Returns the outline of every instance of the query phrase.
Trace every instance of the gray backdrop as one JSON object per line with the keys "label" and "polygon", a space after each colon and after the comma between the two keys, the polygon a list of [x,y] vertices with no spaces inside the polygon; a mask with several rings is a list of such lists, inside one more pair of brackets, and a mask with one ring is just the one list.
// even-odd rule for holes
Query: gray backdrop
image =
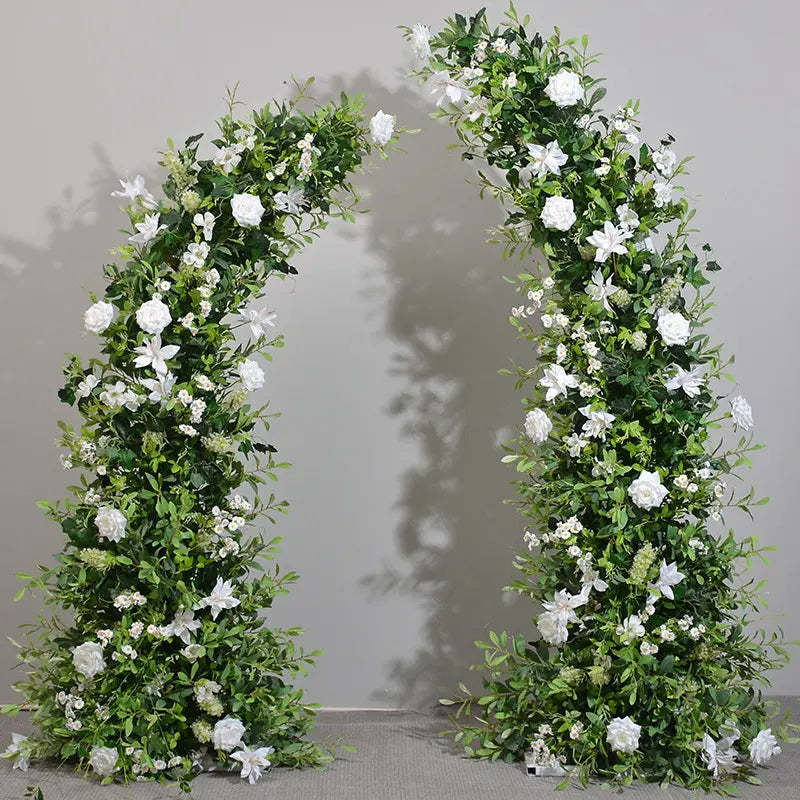
{"label": "gray backdrop", "polygon": [[[1,641],[38,610],[37,600],[11,605],[17,569],[25,571],[61,548],[59,530],[41,518],[35,500],[61,497],[67,480],[52,446],[61,409],[56,397],[63,351],[91,352],[94,340],[81,333],[87,290],[101,290],[100,267],[126,220],[110,194],[120,174],[142,172],[157,185],[156,152],[166,140],[208,130],[222,110],[225,85],[241,79],[240,99],[253,106],[285,91],[282,81],[292,73],[318,75],[320,99],[341,88],[368,94],[371,113],[381,107],[407,126],[424,128],[391,163],[360,181],[374,210],[354,226],[335,225],[301,258],[299,280],[278,287],[273,302],[288,343],[271,368],[263,395],[284,413],[274,426],[275,444],[295,466],[279,485],[293,509],[279,530],[286,538],[281,564],[301,572],[302,582],[269,615],[276,623],[304,625],[307,645],[327,651],[307,683],[312,697],[330,706],[392,707],[421,705],[449,692],[477,656],[471,644],[491,627],[530,631],[529,608],[500,595],[522,530],[513,510],[502,505],[512,474],[498,462],[498,443],[519,419],[519,401],[509,380],[495,375],[511,356],[526,358],[505,320],[513,296],[500,276],[510,271],[482,232],[499,219],[497,208],[465,185],[471,169],[443,149],[455,139],[445,125],[426,118],[431,106],[403,76],[410,62],[396,24],[437,23],[454,9],[450,0],[409,0],[397,4],[340,2],[83,2],[14,4],[0,37],[4,92],[2,213],[0,217],[0,329],[3,535],[0,544]],[[605,53],[599,72],[608,76],[608,108],[640,96],[645,132],[653,140],[670,131],[680,155],[695,154],[688,185],[699,207],[697,220],[721,263],[714,330],[737,353],[736,376],[754,408],[758,435],[769,447],[757,456],[752,480],[773,499],[752,524],[736,518],[737,527],[781,548],[768,575],[771,626],[781,614],[789,638],[798,638],[797,503],[797,212],[796,12],[792,3],[583,1],[545,4],[519,1],[536,12],[539,29],[590,34],[594,48]],[[0,702],[10,701],[14,648],[0,643]],[[775,677],[775,691],[800,693],[800,661]],[[488,3],[497,18],[505,3]]]}

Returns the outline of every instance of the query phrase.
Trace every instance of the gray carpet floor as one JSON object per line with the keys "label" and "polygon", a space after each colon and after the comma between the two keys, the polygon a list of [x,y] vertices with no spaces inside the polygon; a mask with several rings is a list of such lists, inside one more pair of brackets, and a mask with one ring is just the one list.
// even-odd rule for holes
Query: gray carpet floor
{"label": "gray carpet floor", "polygon": [[[440,712],[328,712],[321,713],[316,729],[316,736],[340,735],[358,750],[355,754],[346,753],[325,771],[274,770],[252,787],[235,774],[203,774],[193,782],[192,800],[254,800],[261,797],[285,800],[513,800],[551,798],[555,800],[586,800],[610,795],[596,787],[556,792],[557,779],[528,777],[520,765],[495,764],[459,758],[448,741],[437,735],[448,724]],[[159,800],[183,796],[176,789],[151,783],[104,786],[81,778],[66,768],[33,765],[26,773],[11,769],[10,763],[0,759],[0,799],[22,800],[27,786],[40,786],[46,800]],[[741,797],[762,800],[800,800],[800,753],[790,744],[771,768],[760,770],[761,786],[742,785]],[[690,800],[694,795],[679,789],[662,790],[655,786],[637,786],[623,792],[632,800]],[[11,730],[27,734],[30,728],[24,718],[3,719],[0,731],[0,749],[4,749]]]}

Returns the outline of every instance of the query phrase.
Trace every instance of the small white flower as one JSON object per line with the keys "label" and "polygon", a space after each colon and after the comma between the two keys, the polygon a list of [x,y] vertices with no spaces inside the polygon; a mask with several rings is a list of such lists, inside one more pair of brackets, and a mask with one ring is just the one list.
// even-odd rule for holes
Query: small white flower
{"label": "small white flower", "polygon": [[491,44],[492,50],[499,54],[507,53],[509,49],[509,45],[506,39],[501,37],[497,37]]}
{"label": "small white flower", "polygon": [[187,248],[182,257],[183,262],[188,265],[199,269],[203,267],[210,252],[210,247],[205,241],[198,243],[190,243]]}
{"label": "small white flower", "polygon": [[390,141],[394,134],[396,117],[385,113],[380,109],[370,120],[369,125],[371,138],[374,143],[380,146],[384,146]]}
{"label": "small white flower", "polygon": [[731,416],[736,426],[746,431],[750,430],[754,425],[751,406],[743,396],[739,395],[731,400]]}
{"label": "small white flower", "polygon": [[592,117],[588,114],[583,114],[575,123],[578,128],[583,130],[587,130],[590,126],[592,122]]}
{"label": "small white flower", "polygon": [[516,73],[512,71],[503,79],[502,83],[502,87],[511,89],[515,88],[518,84],[518,79]]}
{"label": "small white flower", "polygon": [[656,169],[667,179],[671,178],[674,173],[678,158],[675,153],[662,145],[658,151],[654,151],[651,156]]}
{"label": "small white flower", "polygon": [[584,448],[589,444],[588,440],[581,437],[575,432],[565,439],[565,443],[567,447],[569,455],[572,457],[580,457]]}
{"label": "small white flower", "polygon": [[641,732],[641,726],[637,724],[628,716],[624,718],[615,717],[608,723],[607,730],[607,740],[612,750],[627,753],[633,753],[638,749]]}
{"label": "small white flower", "polygon": [[181,424],[177,427],[183,434],[192,437],[196,437],[198,434],[198,430],[191,425],[185,424]]}
{"label": "small white flower", "polygon": [[241,154],[244,149],[244,145],[238,144],[216,148],[213,158],[213,163],[217,166],[221,166],[223,170],[226,174],[230,174],[241,161]]}
{"label": "small white flower", "polygon": [[629,643],[636,639],[644,636],[646,632],[639,615],[631,615],[624,620],[616,629],[616,633],[624,643]]}
{"label": "small white flower", "polygon": [[611,254],[618,254],[623,255],[627,254],[627,248],[624,243],[628,239],[632,237],[632,232],[626,229],[616,227],[611,221],[606,221],[602,230],[596,230],[592,235],[587,238],[587,242],[596,248],[594,260],[600,263],[604,263]]}
{"label": "small white flower", "polygon": [[668,494],[668,490],[662,485],[659,473],[642,470],[638,478],[633,481],[628,489],[628,493],[635,505],[644,509],[651,509],[660,506],[665,498]]}
{"label": "small white flower", "polygon": [[561,108],[575,105],[584,99],[584,90],[582,86],[578,75],[566,69],[561,69],[556,75],[550,76],[547,87],[545,89],[545,94],[554,102],[556,106]]}
{"label": "small white flower", "polygon": [[99,385],[100,381],[95,375],[90,373],[79,383],[75,393],[76,398],[79,399],[87,397],[91,394],[94,388]]}
{"label": "small white flower", "polygon": [[617,206],[616,211],[620,225],[623,229],[632,231],[638,228],[640,221],[634,209],[631,209],[627,203]]}
{"label": "small white flower", "polygon": [[258,227],[265,211],[259,196],[247,193],[234,194],[231,200],[231,209],[233,216],[238,224],[243,227]]}
{"label": "small white flower", "polygon": [[215,218],[213,214],[208,211],[204,213],[197,213],[193,218],[194,225],[202,229],[204,238],[206,242],[211,241],[213,233],[213,229],[215,224]]}
{"label": "small white flower", "polygon": [[87,331],[94,333],[99,334],[106,330],[112,322],[115,310],[113,304],[103,301],[99,301],[88,308],[84,313],[84,326]]}
{"label": "small white flower", "polygon": [[546,413],[541,409],[536,408],[527,413],[525,421],[525,430],[527,435],[533,442],[538,444],[546,441],[553,427],[552,423]]}
{"label": "small white flower", "polygon": [[129,237],[129,243],[146,244],[156,237],[160,231],[167,227],[163,224],[159,225],[159,220],[160,216],[157,212],[156,214],[147,214],[144,221],[135,224],[135,228],[137,233]]}

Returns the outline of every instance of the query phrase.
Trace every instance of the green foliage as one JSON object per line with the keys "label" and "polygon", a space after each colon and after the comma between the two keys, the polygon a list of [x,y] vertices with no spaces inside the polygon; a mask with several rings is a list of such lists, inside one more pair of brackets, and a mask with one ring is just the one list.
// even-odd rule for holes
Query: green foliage
{"label": "green foliage", "polygon": [[[288,465],[266,438],[274,413],[251,405],[237,370],[256,353],[271,361],[273,349],[283,346],[282,336],[236,337],[236,327],[247,333],[245,307],[264,295],[267,282],[297,273],[292,258],[336,216],[353,221],[358,197],[349,179],[371,150],[362,99],[342,95],[338,102],[304,111],[297,105],[311,85],[298,85],[297,100],[265,106],[246,119],[236,119],[234,94],[229,95],[229,113],[219,120],[213,160],[198,156],[202,135],[190,136],[178,150],[171,141],[162,161],[168,172],[160,202],[140,192],[126,208],[134,233],[149,214],[158,213],[160,228],[152,240],[119,246],[115,263],[105,264],[104,302],[114,304],[114,319],[102,332],[102,357],[83,362],[78,355],[69,356],[60,398],[80,412],[80,428],[61,422],[65,467],[80,467],[83,473],[65,503],[39,503],[67,539],[53,566],[39,566],[36,576],[20,575],[25,588],[41,591],[53,612],[24,627],[20,658],[26,675],[15,686],[32,708],[38,734],[20,746],[30,758],[52,758],[77,764],[85,772],[94,747],[116,748],[118,779],[146,778],[177,782],[186,790],[207,745],[194,732],[209,731],[223,715],[242,720],[248,747],[272,747],[271,764],[295,767],[326,764],[337,742],[308,742],[315,708],[291,682],[313,664],[318,652],[306,653],[293,643],[300,630],[269,627],[262,616],[298,577],[273,563],[281,539],[242,534],[249,523],[273,522],[288,506],[267,488]],[[167,362],[171,381],[163,399],[149,396],[140,381],[159,377],[151,367],[135,365],[136,350],[151,340],[137,320],[137,311],[155,295],[168,305],[172,321],[162,332],[162,344],[180,347]],[[105,669],[88,679],[73,666],[73,649],[88,641],[102,644]],[[230,200],[239,193],[258,196],[265,210],[259,225],[244,226],[235,219]],[[123,538],[104,537],[95,520],[101,507],[117,509],[127,521]],[[213,613],[200,602],[211,595],[218,581],[228,581],[237,604]],[[172,624],[177,613],[192,610],[198,628],[182,633]],[[278,194],[289,192],[304,207],[302,215],[277,201]],[[215,697],[202,700],[197,691],[216,684]],[[213,233],[205,235],[202,216],[213,215]],[[211,755],[230,766],[229,753],[219,749]],[[206,255],[193,261],[187,254],[207,246]],[[191,401],[200,398],[204,404],[197,416]],[[231,494],[244,484],[248,498]],[[124,399],[113,401],[115,383]],[[13,717],[21,705],[3,708]]]}
{"label": "green foliage", "polygon": [[[484,690],[475,696],[462,685],[458,698],[441,701],[454,707],[455,737],[472,757],[516,761],[539,738],[553,756],[577,767],[570,775],[585,785],[591,776],[622,786],[636,778],[728,793],[735,778],[753,780],[746,748],[769,717],[759,687],[768,684],[764,673],[787,662],[781,636],[753,628],[751,616],[762,608],[758,586],[742,577],[743,569],[766,552],[754,536],[740,540],[713,530],[729,509],[760,505],[752,490],[733,492],[725,484],[759,447],[747,433],[732,447],[716,440],[720,423],[732,414],[720,408],[727,389],[716,390],[731,362],[702,330],[712,306],[709,276],[720,268],[706,244],[696,250],[690,242],[694,212],[684,198],[673,200],[662,184],[677,185],[689,159],[663,166],[672,137],[654,149],[638,142],[638,100],[606,117],[598,106],[606,91],[589,71],[598,59],[588,51],[588,41],[529,33],[512,5],[504,23],[493,29],[482,11],[470,18],[458,14],[430,41],[431,59],[413,75],[467,93],[432,114],[453,124],[466,160],[482,160],[490,169],[478,169],[481,194],[501,199],[507,216],[489,240],[503,245],[506,259],[517,257],[526,265],[510,282],[521,296],[508,321],[548,365],[561,364],[577,381],[547,401],[539,368],[515,364],[500,372],[514,379],[525,412],[545,412],[552,427],[539,443],[524,433],[505,445],[504,461],[516,468],[516,506],[525,520],[527,548],[515,558],[518,577],[507,588],[542,605],[561,591],[584,601],[566,626],[568,643],[493,633],[477,646],[484,651]],[[719,740],[731,719],[739,730],[740,761],[715,779],[699,743],[706,734]],[[642,471],[657,472],[669,493],[661,503],[645,509],[632,502],[627,490]],[[612,749],[606,735],[609,721],[629,716],[642,727],[639,745],[632,753]],[[692,324],[685,346],[668,345],[657,330],[658,311],[680,314]],[[620,250],[603,259],[588,239],[608,221],[629,233]],[[558,195],[572,200],[575,218],[566,228],[547,227],[542,217],[547,200]],[[547,88],[561,69],[576,75],[584,98],[558,104]],[[560,168],[537,172],[530,147],[555,142],[566,157]],[[705,378],[694,395],[665,387],[679,366],[686,370],[701,366]],[[675,563],[683,578],[666,591],[657,587],[661,567]],[[595,274],[618,289],[609,299],[586,291]],[[617,628],[635,615],[647,630],[629,640]],[[587,430],[588,415],[597,411],[614,418],[599,431]],[[623,203],[638,218],[626,228],[619,219]]]}

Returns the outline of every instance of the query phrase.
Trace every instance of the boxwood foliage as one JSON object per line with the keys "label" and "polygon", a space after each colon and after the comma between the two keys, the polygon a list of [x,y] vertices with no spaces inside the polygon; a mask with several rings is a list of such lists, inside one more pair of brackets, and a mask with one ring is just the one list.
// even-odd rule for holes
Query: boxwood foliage
{"label": "boxwood foliage", "polygon": [[[94,747],[117,749],[117,771],[104,781],[153,778],[179,782],[185,790],[201,765],[239,766],[209,742],[209,732],[222,716],[241,720],[249,748],[272,747],[271,764],[293,767],[328,763],[336,743],[308,741],[315,708],[292,683],[317,657],[294,644],[300,628],[280,629],[269,623],[270,608],[298,578],[294,572],[282,572],[274,561],[281,540],[259,530],[288,509],[271,488],[285,467],[268,437],[273,411],[253,405],[239,379],[240,364],[258,354],[269,362],[284,337],[249,332],[247,313],[265,293],[269,281],[296,274],[293,257],[336,217],[354,222],[358,196],[350,179],[373,147],[360,95],[323,106],[308,102],[310,82],[298,85],[294,100],[272,103],[239,120],[234,96],[205,155],[201,155],[202,135],[190,136],[179,149],[170,142],[161,162],[168,174],[158,201],[142,189],[132,191],[127,209],[132,229],[155,213],[162,228],[149,242],[121,245],[114,263],[105,264],[103,302],[114,305],[114,319],[102,333],[102,356],[86,360],[70,354],[60,398],[79,412],[80,426],[60,422],[64,466],[82,470],[66,502],[40,504],[66,537],[55,564],[21,576],[27,589],[41,590],[52,608],[24,629],[19,648],[24,676],[15,684],[23,702],[2,709],[15,716],[24,704],[33,707],[37,735],[19,746],[28,757],[64,760],[87,772]],[[174,382],[163,400],[151,399],[142,381],[156,377],[153,370],[135,365],[136,349],[151,339],[137,322],[137,311],[156,294],[168,307],[172,322],[162,331],[162,345],[181,348],[166,362]],[[101,642],[105,668],[89,680],[75,670],[72,651],[85,642]],[[243,226],[233,217],[231,201],[235,194],[257,195],[265,209],[259,225]],[[101,536],[95,519],[102,506],[120,510],[126,521],[125,536],[117,541]],[[201,601],[212,594],[218,580],[229,582],[238,605],[220,610],[215,619]],[[199,626],[182,639],[171,625],[180,610],[192,610]],[[188,396],[206,403],[199,420],[193,418]],[[210,239],[203,230],[208,213],[214,218]]]}
{"label": "boxwood foliage", "polygon": [[[455,737],[474,758],[511,761],[523,758],[535,741],[538,757],[576,766],[564,781],[597,777],[620,785],[639,779],[729,792],[736,778],[754,781],[747,747],[770,716],[761,694],[767,671],[787,662],[781,634],[761,629],[752,618],[763,607],[758,586],[741,572],[767,551],[754,535],[738,539],[721,527],[728,512],[767,502],[741,486],[737,472],[756,448],[746,419],[739,422],[746,432],[730,445],[720,442],[720,425],[730,427],[728,359],[704,331],[712,305],[709,278],[719,268],[708,245],[694,246],[693,210],[678,190],[688,160],[672,160],[671,136],[652,147],[639,141],[638,100],[612,114],[601,111],[602,79],[593,75],[588,40],[532,33],[513,7],[495,28],[481,11],[469,18],[458,13],[432,38],[423,26],[402,29],[423,62],[413,73],[440,100],[435,116],[453,124],[464,158],[477,161],[480,193],[502,201],[506,218],[490,239],[526,265],[510,282],[520,294],[509,321],[540,358],[539,365],[516,364],[503,371],[523,393],[522,408],[552,430],[524,432],[505,445],[504,461],[516,468],[516,505],[528,528],[514,564],[520,575],[505,588],[530,598],[536,606],[566,597],[585,600],[565,614],[567,643],[502,632],[476,644],[485,652],[483,689],[441,701],[454,707]],[[628,490],[642,472],[656,473],[668,495],[649,509],[636,504]],[[611,749],[608,722],[628,717],[642,729],[634,752]],[[663,314],[678,314],[692,326],[685,344],[668,343],[657,328]],[[576,380],[548,401],[540,379],[556,364]],[[627,238],[604,259],[593,236],[609,222]],[[554,195],[572,200],[574,220],[562,216],[560,230],[543,210]],[[694,393],[666,387],[679,367],[703,376]],[[737,749],[737,762],[716,768],[703,744],[706,735],[722,750]],[[564,69],[579,78],[579,98],[551,86]],[[658,588],[662,568],[674,564],[682,579]],[[635,616],[644,629],[629,639],[623,627]],[[538,170],[536,162],[550,143],[555,160]],[[592,411],[613,416],[595,430],[589,425]]]}

